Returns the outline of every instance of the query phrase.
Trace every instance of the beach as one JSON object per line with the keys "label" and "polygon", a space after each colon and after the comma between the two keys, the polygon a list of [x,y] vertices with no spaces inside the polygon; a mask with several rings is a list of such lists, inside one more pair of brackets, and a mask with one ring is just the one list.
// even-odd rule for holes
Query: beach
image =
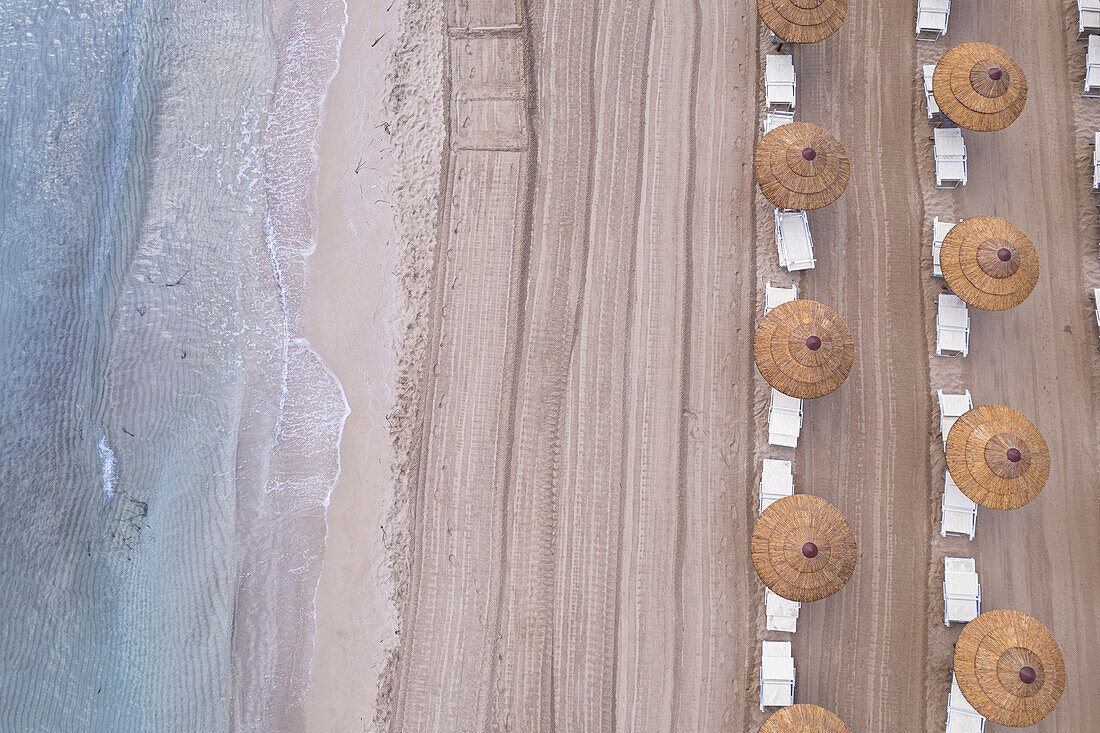
{"label": "beach", "polygon": [[[1099,711],[1086,688],[1098,668],[1086,651],[1100,632],[1094,613],[1100,576],[1083,558],[1098,550],[1095,512],[1083,511],[1096,484],[1098,348],[1088,292],[1098,282],[1096,209],[1088,194],[1092,137],[1100,111],[1079,97],[1084,58],[1070,10],[1013,2],[1005,13],[955,7],[945,40],[917,43],[912,4],[852,5],[841,31],[825,42],[791,49],[798,75],[798,120],[822,124],[840,139],[852,162],[851,183],[837,204],[811,214],[817,269],[792,276],[777,265],[771,208],[757,190],[750,165],[762,122],[764,56],[774,49],[752,3],[456,2],[446,5],[446,32],[418,29],[426,45],[442,42],[445,74],[438,239],[420,240],[433,259],[430,288],[418,305],[428,315],[428,345],[403,371],[417,390],[399,395],[398,451],[397,499],[407,544],[394,548],[400,639],[382,680],[377,727],[384,730],[567,729],[756,730],[767,716],[756,708],[761,639],[788,638],[763,630],[763,589],[747,555],[763,457],[793,459],[796,490],[824,497],[844,513],[861,548],[855,575],[841,593],[802,608],[792,648],[799,675],[795,699],[832,709],[854,730],[938,730],[944,725],[956,627],[942,625],[943,556],[975,557],[981,578],[984,609],[1017,608],[1047,623],[1065,653],[1069,682],[1060,706],[1033,730],[1086,730]],[[1055,464],[1046,490],[1032,505],[1010,512],[981,509],[974,541],[938,534],[944,463],[935,399],[938,390],[971,390],[976,404],[1006,404],[1029,415],[1045,434]],[[767,386],[754,369],[751,346],[766,283],[798,285],[800,296],[827,302],[847,321],[856,344],[856,364],[842,389],[806,405],[802,439],[794,451],[767,445]],[[1006,216],[1029,234],[1041,252],[1040,284],[1025,305],[1004,314],[972,311],[971,354],[959,360],[935,356],[935,298],[943,283],[931,277],[931,218]],[[969,183],[955,192],[936,190],[919,67],[968,39],[996,42],[1027,71],[1031,94],[1022,118],[1002,133],[968,134]]]}

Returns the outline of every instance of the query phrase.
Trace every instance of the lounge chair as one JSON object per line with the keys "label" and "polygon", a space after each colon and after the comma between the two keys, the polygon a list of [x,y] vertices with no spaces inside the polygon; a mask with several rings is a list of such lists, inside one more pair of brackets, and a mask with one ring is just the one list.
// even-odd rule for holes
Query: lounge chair
{"label": "lounge chair", "polygon": [[976,528],[977,505],[959,489],[949,472],[946,472],[944,493],[941,504],[941,536],[945,537],[949,535],[967,536],[969,540],[973,540]]}
{"label": "lounge chair", "polygon": [[794,494],[792,464],[790,460],[784,460],[765,458],[763,462],[760,487],[759,513],[763,513],[765,509],[777,500]]}
{"label": "lounge chair", "polygon": [[773,110],[767,110],[763,126],[763,131],[765,135],[780,126],[794,121],[794,112],[788,112]]}
{"label": "lounge chair", "polygon": [[765,707],[785,707],[794,704],[795,670],[790,642],[762,641],[762,662],[760,672],[760,710],[764,711]]}
{"label": "lounge chair", "polygon": [[922,68],[924,92],[926,101],[927,115],[930,122],[936,125],[942,124],[943,118],[933,94],[933,77],[935,68],[935,64],[926,64]]}
{"label": "lounge chair", "polygon": [[944,605],[944,622],[948,627],[953,623],[967,623],[977,617],[980,613],[981,591],[974,559],[970,558],[944,557],[945,579],[943,585]]}
{"label": "lounge chair", "polygon": [[1079,17],[1078,30],[1078,40],[1082,40],[1091,34],[1100,33],[1100,0],[1078,0],[1078,13]]}
{"label": "lounge chair", "polygon": [[788,396],[772,388],[768,417],[769,437],[769,444],[779,446],[796,448],[803,418],[802,400]]}
{"label": "lounge chair", "polygon": [[770,54],[766,55],[765,76],[766,109],[793,112],[796,104],[796,76],[792,57],[784,54]]}
{"label": "lounge chair", "polygon": [[970,329],[970,322],[968,309],[965,303],[955,295],[948,293],[941,293],[938,297],[938,311],[936,321],[936,356],[960,357],[966,357],[968,353]]}
{"label": "lounge chair", "polygon": [[795,601],[791,601],[780,596],[766,587],[765,593],[766,627],[768,631],[795,633],[801,603]]}
{"label": "lounge chair", "polygon": [[945,238],[955,224],[954,222],[942,221],[937,217],[934,217],[933,224],[932,252],[933,262],[932,273],[934,277],[942,277],[942,272],[940,260],[940,249]]}
{"label": "lounge chair", "polygon": [[934,41],[938,40],[946,34],[948,25],[950,10],[950,0],[918,0],[916,31],[916,40]]}
{"label": "lounge chair", "polygon": [[806,211],[775,209],[775,239],[781,266],[792,272],[814,268],[816,264],[813,252],[813,242]]}
{"label": "lounge chair", "polygon": [[962,694],[958,686],[954,672],[952,672],[952,681],[949,695],[946,728],[946,733],[983,733],[986,719],[977,712],[969,703]]}
{"label": "lounge chair", "polygon": [[1086,74],[1084,88],[1082,95],[1084,97],[1100,97],[1100,35],[1088,35],[1088,49],[1086,57]]}
{"label": "lounge chair", "polygon": [[789,288],[773,287],[769,280],[766,284],[764,314],[766,315],[774,308],[784,303],[797,299],[797,286],[793,285]]}
{"label": "lounge chair", "polygon": [[940,415],[940,429],[945,449],[949,430],[961,416],[973,408],[973,402],[968,389],[962,394],[950,394],[938,389],[938,399]]}
{"label": "lounge chair", "polygon": [[1093,297],[1095,304],[1097,324],[1098,324],[1098,329],[1100,329],[1100,288],[1093,288]]}
{"label": "lounge chair", "polygon": [[1092,192],[1100,192],[1100,131],[1096,131],[1094,136],[1093,167],[1093,177]]}
{"label": "lounge chair", "polygon": [[934,136],[934,149],[936,169],[936,189],[953,189],[967,183],[967,157],[965,143],[960,129],[956,127],[950,128],[942,128],[938,127],[933,130]]}

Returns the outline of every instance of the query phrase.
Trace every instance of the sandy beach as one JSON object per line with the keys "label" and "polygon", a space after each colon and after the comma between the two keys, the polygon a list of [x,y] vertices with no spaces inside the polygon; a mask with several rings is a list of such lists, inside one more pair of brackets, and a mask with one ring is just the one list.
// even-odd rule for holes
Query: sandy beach
{"label": "sandy beach", "polygon": [[[1100,642],[1097,512],[1100,358],[1090,288],[1100,286],[1097,203],[1091,196],[1091,137],[1100,126],[1100,101],[1080,98],[1085,46],[1076,40],[1075,5],[956,3],[945,40],[917,43],[913,2],[852,3],[842,29],[826,42],[790,49],[798,75],[798,120],[823,125],[842,142],[851,160],[851,183],[836,204],[810,214],[818,266],[795,276],[778,266],[771,208],[757,188],[750,163],[763,124],[763,57],[775,50],[750,1],[577,0],[412,0],[392,7],[350,8],[339,73],[330,87],[321,139],[319,248],[310,260],[309,340],[343,384],[349,406],[317,605],[318,637],[304,730],[757,730],[767,716],[757,708],[760,640],[791,638],[798,675],[796,698],[837,712],[853,731],[943,731],[956,627],[942,624],[943,556],[974,557],[982,581],[982,609],[1016,608],[1044,622],[1061,644],[1070,680],[1061,703],[1035,731],[1089,731],[1100,704],[1087,688],[1100,666],[1087,652]],[[802,608],[796,635],[764,631],[763,590],[748,553],[764,457],[793,459],[796,491],[826,498],[844,514],[860,545],[855,576],[840,593]],[[980,508],[974,541],[938,534],[945,464],[935,394],[970,389],[976,404],[1005,404],[1025,413],[1043,430],[1054,460],[1049,483],[1035,503],[1009,513]],[[856,365],[840,390],[808,404],[797,450],[767,445],[768,386],[754,368],[751,347],[766,284],[797,284],[800,296],[825,302],[847,321],[856,345]],[[1040,284],[1023,306],[1000,314],[972,309],[971,350],[964,360],[935,357],[935,300],[944,282],[931,277],[931,219],[1002,215],[1026,231],[1041,253]],[[919,68],[970,39],[998,43],[1027,71],[1030,92],[1023,116],[1002,133],[967,133],[969,184],[955,191],[936,190]]]}

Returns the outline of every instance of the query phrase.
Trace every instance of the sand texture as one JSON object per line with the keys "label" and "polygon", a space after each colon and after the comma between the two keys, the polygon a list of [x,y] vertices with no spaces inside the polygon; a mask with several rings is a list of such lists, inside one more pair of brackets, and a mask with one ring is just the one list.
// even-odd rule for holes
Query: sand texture
{"label": "sand texture", "polygon": [[[764,55],[774,49],[751,0],[449,0],[442,10],[416,0],[408,4],[396,79],[408,129],[394,133],[404,185],[397,193],[407,314],[395,409],[396,503],[386,525],[401,637],[381,680],[375,726],[391,731],[582,730],[756,730],[767,716],[757,709],[760,640],[792,638],[798,677],[796,700],[833,710],[855,731],[943,730],[955,628],[942,624],[942,556],[976,557],[985,610],[1013,607],[1039,618],[1063,645],[1069,681],[1062,703],[1036,731],[1086,731],[1100,714],[1100,698],[1087,691],[1100,666],[1087,652],[1100,642],[1097,511],[1098,338],[1086,287],[1098,285],[1096,209],[1090,196],[1090,136],[1100,123],[1100,101],[1079,99],[1085,45],[1077,43],[1069,7],[1012,0],[998,13],[982,13],[981,3],[955,3],[945,41],[916,43],[913,2],[853,3],[841,30],[822,44],[794,48],[799,120],[822,125],[842,143],[852,164],[849,187],[836,203],[810,214],[818,267],[795,277],[778,267],[771,208],[754,182],[751,162],[762,124]],[[841,510],[859,544],[855,574],[839,593],[803,607],[795,636],[764,632],[763,587],[752,568],[749,547],[763,457],[794,459],[796,491],[820,496]],[[939,537],[943,462],[935,390],[965,388],[981,403],[1007,404],[1035,421],[1049,442],[1054,468],[1038,500],[1012,513],[980,509],[976,540]],[[1039,284],[1023,306],[999,314],[972,310],[971,351],[966,360],[935,357],[935,299],[943,281],[931,278],[931,221],[934,217],[1004,216],[1036,242],[1041,262]],[[855,345],[855,364],[840,390],[808,404],[798,450],[767,445],[768,388],[753,366],[752,339],[768,280],[832,307],[849,326]],[[1027,71],[1029,102],[1018,122],[996,134],[967,133],[970,185],[955,192],[936,191],[918,67],[967,39],[996,41]],[[424,84],[402,87],[402,68]]]}

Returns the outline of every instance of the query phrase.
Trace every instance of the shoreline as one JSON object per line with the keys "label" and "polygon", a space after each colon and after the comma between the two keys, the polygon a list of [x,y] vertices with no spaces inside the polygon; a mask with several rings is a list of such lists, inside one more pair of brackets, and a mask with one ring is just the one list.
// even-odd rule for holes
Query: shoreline
{"label": "shoreline", "polygon": [[318,140],[317,248],[309,257],[303,333],[343,386],[350,409],[340,448],[340,476],[329,498],[324,554],[314,607],[316,630],[308,691],[294,727],[302,729],[366,730],[373,718],[378,680],[387,650],[395,644],[396,619],[383,544],[385,514],[392,499],[393,442],[387,422],[395,397],[399,311],[398,256],[394,208],[390,186],[393,169],[385,105],[390,61],[402,7],[399,2],[389,7],[347,5],[347,19],[336,72],[325,97]]}

